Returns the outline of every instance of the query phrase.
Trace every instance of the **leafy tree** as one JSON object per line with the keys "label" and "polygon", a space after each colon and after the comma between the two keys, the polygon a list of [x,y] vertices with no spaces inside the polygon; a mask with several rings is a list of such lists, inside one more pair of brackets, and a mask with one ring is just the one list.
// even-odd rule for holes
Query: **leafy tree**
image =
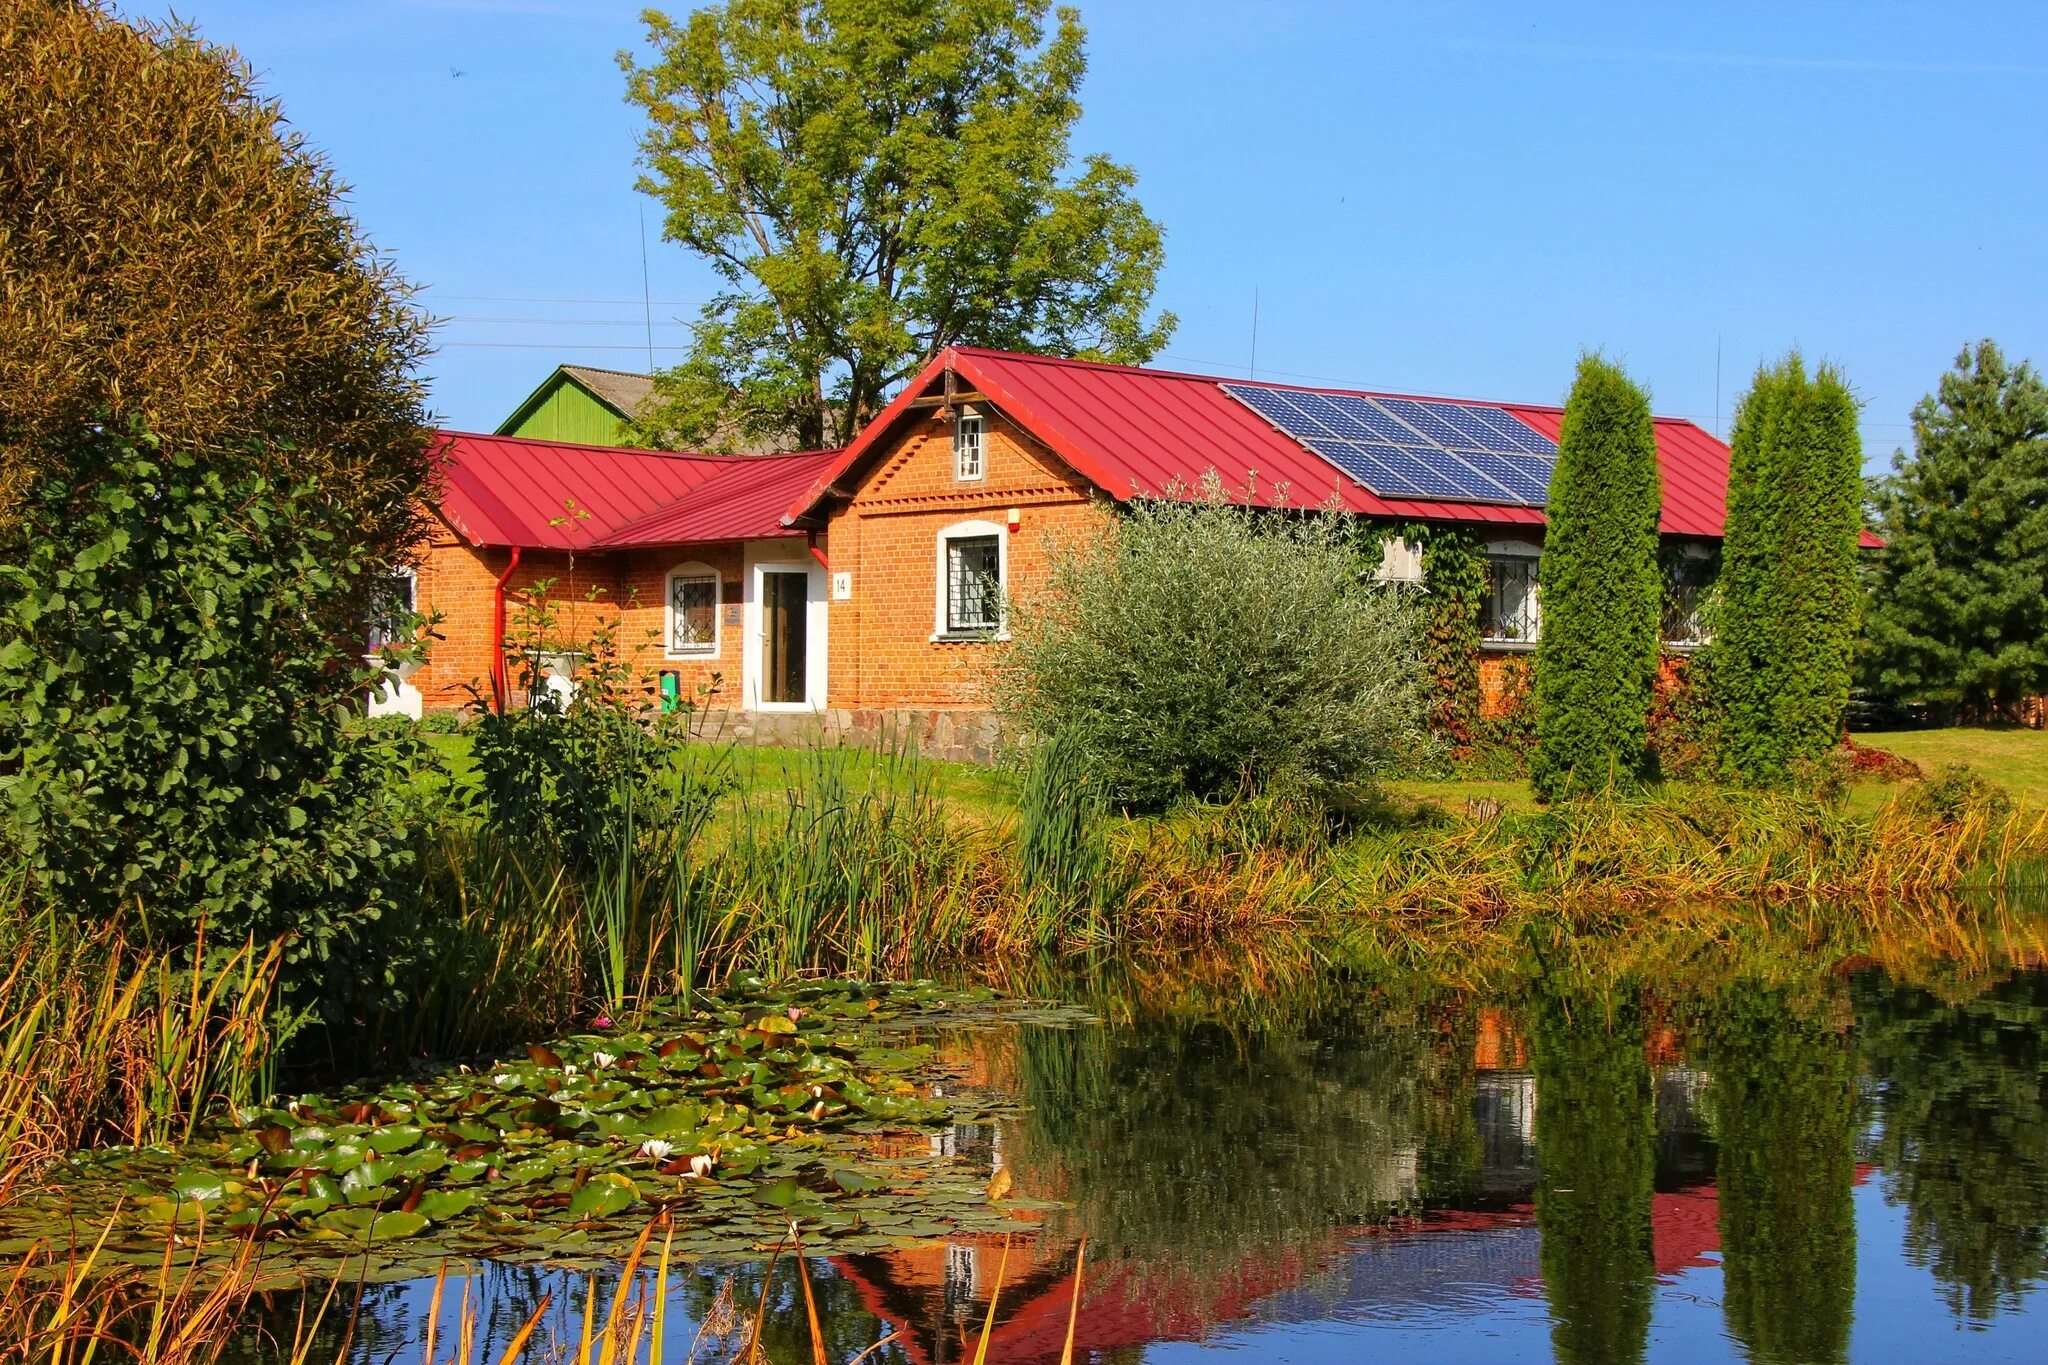
{"label": "leafy tree", "polygon": [[370,558],[317,526],[325,511],[312,488],[273,489],[253,455],[238,475],[142,436],[94,431],[82,439],[72,467],[93,472],[83,495],[64,474],[46,476],[25,516],[30,547],[24,562],[0,567],[0,770],[14,775],[4,794],[7,833],[48,902],[62,912],[93,923],[140,911],[130,922],[154,944],[191,943],[202,920],[215,942],[290,937],[291,980],[374,995],[391,964],[368,930],[400,903],[416,859],[406,832],[416,741],[398,736],[352,740],[344,734],[353,698],[369,687],[349,613]]}
{"label": "leafy tree", "polygon": [[1881,533],[1887,542],[1874,574],[1862,664],[1865,678],[1883,692],[1952,709],[1972,718],[1995,718],[2025,698],[2048,693],[2048,386],[2026,362],[2011,366],[1988,339],[1960,353],[1954,367],[1914,409],[1914,452],[1894,454],[1893,474],[1876,489]]}
{"label": "leafy tree", "polygon": [[1049,543],[1047,571],[1039,591],[1008,606],[1014,640],[996,656],[993,690],[996,703],[1037,736],[1067,730],[1111,799],[1136,807],[1160,808],[1182,797],[1209,799],[1279,784],[1311,789],[1368,780],[1427,741],[1419,614],[1412,599],[1374,584],[1376,564],[1359,553],[1344,516],[1319,513],[1284,516],[1229,504],[1213,476],[1204,498],[1140,500],[1094,535]]}
{"label": "leafy tree", "polygon": [[1647,717],[1658,667],[1664,580],[1658,562],[1661,485],[1649,400],[1618,366],[1592,355],[1582,358],[1566,408],[1549,499],[1542,566],[1544,621],[1536,662],[1537,748],[1532,763],[1532,785],[1544,801],[1601,789],[1613,782],[1633,783],[1647,762]]}
{"label": "leafy tree", "polygon": [[655,60],[644,66],[622,53],[630,101],[647,111],[641,186],[666,206],[665,235],[706,258],[727,287],[703,309],[686,362],[658,377],[655,402],[634,428],[639,440],[670,448],[767,438],[810,446],[847,442],[881,406],[884,393],[948,345],[970,344],[1138,363],[1154,355],[1174,329],[1171,314],[1146,319],[1162,256],[1162,232],[1132,196],[1133,171],[1097,154],[1071,175],[1069,145],[1085,63],[1083,30],[1073,9],[1061,9],[1048,39],[1044,0],[725,0],[677,22],[654,11],[645,16]]}
{"label": "leafy tree", "polygon": [[1646,1059],[1645,1022],[1633,994],[1570,994],[1547,982],[1535,1006],[1534,1052],[1539,1106],[1536,1139],[1539,1180],[1536,1197],[1544,1288],[1550,1302],[1554,1351],[1559,1362],[1617,1362],[1644,1358],[1655,1275],[1651,1220],[1656,1128],[1651,1073]]}
{"label": "leafy tree", "polygon": [[1738,407],[1730,463],[1728,504],[1712,659],[1718,760],[1727,775],[1755,784],[1780,781],[1833,748],[1840,736],[1850,685],[1859,609],[1857,556],[1861,527],[1861,452],[1856,403],[1839,371],[1826,365],[1810,376],[1795,352],[1776,365],[1763,367]]}
{"label": "leafy tree", "polygon": [[123,24],[102,3],[0,0],[0,303],[0,543],[19,548],[20,512],[46,474],[70,469],[76,434],[105,414],[137,415],[184,457],[240,469],[254,462],[276,487],[303,486],[315,501],[302,509],[375,563],[401,557],[417,532],[415,500],[433,469],[415,364],[428,348],[424,318],[404,302],[404,288],[342,210],[335,175],[256,91],[250,71],[233,52],[200,42],[183,29]]}
{"label": "leafy tree", "polygon": [[1783,989],[1740,981],[1715,1000],[1703,1030],[1718,1157],[1716,1170],[1725,1283],[1724,1312],[1730,1332],[1759,1365],[1814,1365],[1846,1359],[1854,1304],[1856,1233],[1853,1203],[1856,1119],[1851,1058],[1847,1038],[1811,1010],[1796,1007]]}

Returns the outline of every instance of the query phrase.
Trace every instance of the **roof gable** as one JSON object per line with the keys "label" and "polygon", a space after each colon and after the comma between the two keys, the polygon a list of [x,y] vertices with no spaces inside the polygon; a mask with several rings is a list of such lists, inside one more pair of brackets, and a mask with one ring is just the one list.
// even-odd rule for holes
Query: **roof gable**
{"label": "roof gable", "polygon": [[565,364],[556,367],[514,410],[495,430],[500,435],[514,435],[564,388],[570,389],[622,423],[631,421],[652,390],[653,380],[650,375]]}

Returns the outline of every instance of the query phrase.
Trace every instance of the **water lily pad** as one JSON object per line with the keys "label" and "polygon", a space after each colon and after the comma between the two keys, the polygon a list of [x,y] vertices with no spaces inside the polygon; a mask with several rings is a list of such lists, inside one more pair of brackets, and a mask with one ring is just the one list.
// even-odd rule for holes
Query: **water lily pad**
{"label": "water lily pad", "polygon": [[615,1172],[607,1172],[593,1177],[574,1193],[569,1203],[569,1213],[576,1217],[607,1217],[623,1211],[639,1201],[639,1191],[631,1178]]}

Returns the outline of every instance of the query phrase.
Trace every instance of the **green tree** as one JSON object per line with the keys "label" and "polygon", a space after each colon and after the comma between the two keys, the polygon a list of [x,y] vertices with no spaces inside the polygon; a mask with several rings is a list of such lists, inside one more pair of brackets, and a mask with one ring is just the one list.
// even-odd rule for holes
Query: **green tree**
{"label": "green tree", "polygon": [[1877,487],[1880,533],[1887,542],[1873,574],[1862,666],[1865,680],[1887,694],[1946,707],[1972,718],[1994,718],[2024,698],[2048,693],[2048,386],[2025,361],[2012,366],[1988,339],[1960,353],[1953,368],[1913,410],[1914,452],[1894,454],[1893,474]]}
{"label": "green tree", "polygon": [[1828,752],[1839,741],[1851,680],[1860,602],[1857,574],[1863,488],[1856,402],[1838,370],[1826,365],[1810,376],[1795,352],[1774,366],[1762,366],[1737,411],[1730,466],[1728,504],[1712,659],[1717,757],[1725,774],[1749,783],[1778,783]]}
{"label": "green tree", "polygon": [[1185,797],[1213,799],[1276,786],[1312,791],[1369,780],[1427,744],[1418,603],[1373,581],[1377,563],[1360,554],[1347,518],[1323,512],[1286,516],[1229,504],[1213,478],[1204,498],[1137,500],[1089,536],[1051,541],[1042,585],[1008,607],[1013,640],[996,655],[991,691],[996,704],[1035,736],[1067,731],[1110,800],[1155,809]]}
{"label": "green tree", "polygon": [[1541,799],[1550,800],[1638,780],[1647,763],[1647,721],[1660,655],[1663,581],[1658,559],[1661,488],[1652,415],[1647,398],[1619,367],[1593,355],[1582,358],[1566,407],[1556,469],[1551,483],[1542,563],[1543,627],[1536,661],[1537,747],[1532,763],[1532,783]]}
{"label": "green tree", "polygon": [[644,66],[622,53],[630,101],[647,111],[641,187],[665,205],[665,236],[706,258],[726,287],[703,308],[686,361],[658,377],[655,402],[634,428],[638,439],[655,446],[706,446],[760,438],[812,446],[847,443],[881,406],[884,394],[944,348],[961,343],[1141,363],[1163,346],[1175,323],[1170,314],[1147,318],[1163,251],[1161,231],[1133,198],[1134,172],[1098,154],[1072,172],[1069,146],[1085,64],[1083,29],[1073,9],[1061,9],[1048,39],[1044,0],[729,0],[675,21],[652,10],[645,16],[654,59]]}
{"label": "green tree", "polygon": [[1744,982],[1730,986],[1712,1005],[1703,1030],[1718,1159],[1716,1168],[1725,1284],[1724,1311],[1730,1332],[1758,1365],[1817,1365],[1846,1359],[1854,1304],[1856,1233],[1852,1198],[1856,1120],[1852,1062],[1847,1038],[1813,1008],[1795,1006],[1783,989]]}
{"label": "green tree", "polygon": [[1544,1287],[1551,1306],[1554,1353],[1560,1362],[1620,1362],[1644,1358],[1655,1275],[1651,1221],[1656,1125],[1644,1019],[1632,992],[1579,993],[1546,982],[1535,1004],[1534,1061],[1539,1086],[1536,1140],[1539,1180],[1536,1197]]}
{"label": "green tree", "polygon": [[202,43],[183,29],[121,23],[102,3],[0,2],[0,309],[0,543],[19,548],[19,513],[53,472],[70,478],[80,432],[104,416],[138,416],[169,445],[193,459],[261,469],[274,487],[306,486],[314,501],[302,510],[376,565],[402,558],[419,530],[417,499],[434,465],[415,365],[429,347],[425,318],[406,303],[406,289],[342,210],[336,176],[256,90],[248,67],[231,51]]}

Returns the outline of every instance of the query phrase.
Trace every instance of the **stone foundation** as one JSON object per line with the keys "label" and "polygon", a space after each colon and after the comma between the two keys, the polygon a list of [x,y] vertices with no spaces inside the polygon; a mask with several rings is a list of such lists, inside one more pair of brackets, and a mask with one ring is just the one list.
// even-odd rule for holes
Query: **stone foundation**
{"label": "stone foundation", "polygon": [[780,747],[799,747],[820,742],[830,745],[849,744],[872,748],[899,747],[915,751],[928,758],[987,766],[999,760],[1003,746],[1003,725],[999,715],[980,709],[832,708],[815,712],[712,710],[693,721],[692,730],[707,741]]}

